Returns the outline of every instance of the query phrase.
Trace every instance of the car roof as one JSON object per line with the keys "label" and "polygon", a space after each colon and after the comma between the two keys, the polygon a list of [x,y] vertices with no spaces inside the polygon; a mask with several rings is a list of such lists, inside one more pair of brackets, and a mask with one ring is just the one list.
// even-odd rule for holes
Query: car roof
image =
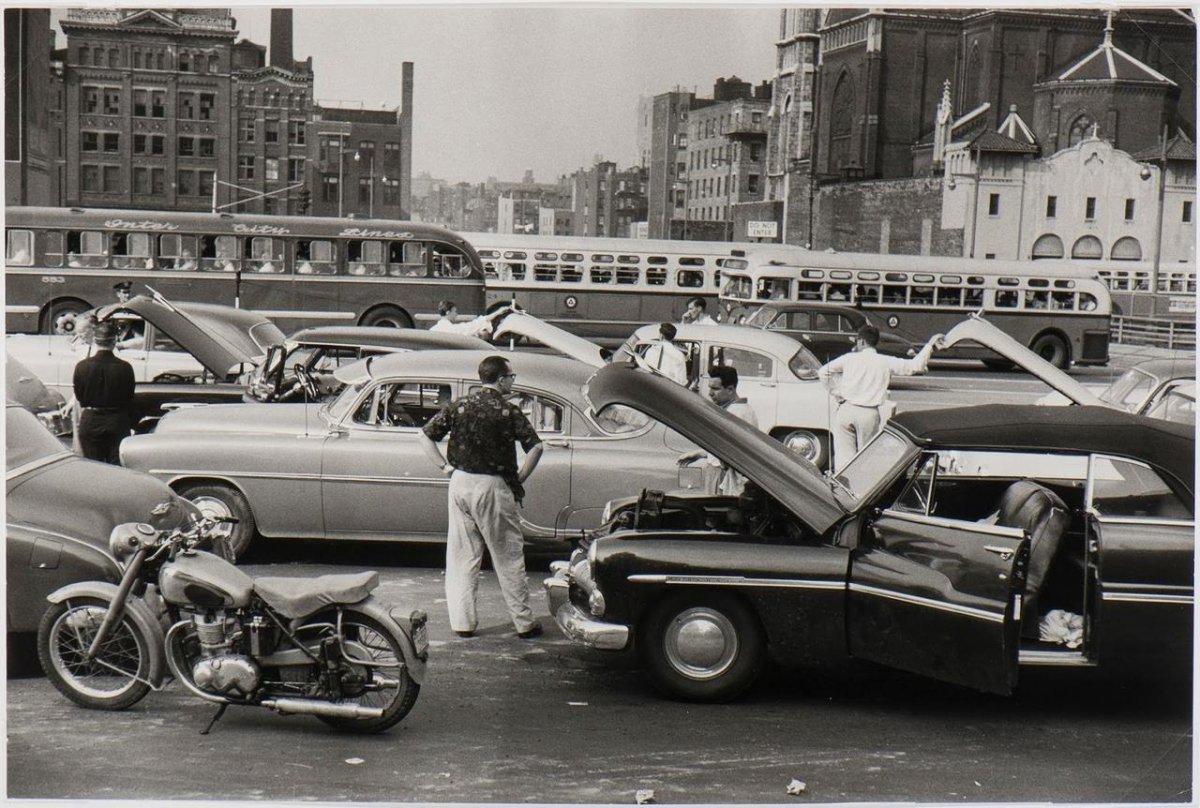
{"label": "car roof", "polygon": [[1133,369],[1152,375],[1161,380],[1180,378],[1195,378],[1195,360],[1191,358],[1158,358],[1144,361],[1132,366]]}
{"label": "car roof", "polygon": [[336,325],[307,328],[296,332],[288,338],[289,342],[313,344],[405,349],[428,348],[441,348],[486,349],[487,343],[477,338],[461,334],[431,331],[426,329]]}
{"label": "car roof", "polygon": [[819,301],[761,301],[761,308],[782,312],[814,310],[853,314],[865,317],[865,315],[861,310],[849,305]]}
{"label": "car roof", "polygon": [[[718,324],[714,325],[676,324],[676,340],[691,341],[712,341],[755,348],[789,361],[803,345],[793,338],[781,333],[740,325]],[[658,338],[659,324],[649,324],[638,329],[634,335],[640,340]]]}
{"label": "car roof", "polygon": [[936,447],[1045,452],[1050,451],[1101,453],[1130,458],[1167,472],[1194,492],[1195,436],[1191,427],[1130,414],[1109,407],[1095,406],[1050,407],[1033,405],[990,404],[967,407],[906,412],[894,416],[891,421],[918,444]]}
{"label": "car roof", "polygon": [[478,366],[485,357],[497,355],[506,359],[518,377],[516,385],[556,391],[570,390],[579,395],[579,389],[592,375],[594,368],[575,360],[553,355],[525,352],[453,350],[432,350],[380,355],[371,360],[370,373],[373,379],[392,376],[421,375],[433,378],[455,378],[476,379]]}

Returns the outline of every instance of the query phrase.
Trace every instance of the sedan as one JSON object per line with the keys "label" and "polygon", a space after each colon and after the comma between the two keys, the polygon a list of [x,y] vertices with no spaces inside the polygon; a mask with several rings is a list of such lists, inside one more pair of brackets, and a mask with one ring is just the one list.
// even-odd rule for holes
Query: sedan
{"label": "sedan", "polygon": [[[1106,387],[1095,390],[1097,396],[1105,404],[1130,412],[1147,415],[1158,406],[1161,399],[1172,391],[1190,382],[1194,390],[1195,374],[1195,357],[1151,359],[1132,366]],[[1057,406],[1070,403],[1069,399],[1057,393],[1051,393],[1039,399],[1037,403],[1042,405]]]}
{"label": "sedan", "polygon": [[[210,513],[239,517],[229,539],[240,556],[257,533],[269,537],[443,542],[447,533],[446,476],[426,458],[417,432],[442,406],[478,387],[477,368],[482,358],[496,351],[420,351],[371,357],[338,372],[348,386],[327,404],[225,405],[192,408],[167,415],[152,434],[132,437],[121,443],[122,464],[151,473]],[[631,481],[671,489],[703,486],[702,470],[677,467],[678,455],[696,448],[677,433],[632,410],[616,406],[599,418],[590,413],[582,390],[592,369],[582,363],[558,357],[516,353],[507,355],[517,376],[513,394],[543,440],[544,456],[529,483],[521,515],[526,539],[535,547],[561,551],[586,530],[596,527],[606,501],[624,492]]]}
{"label": "sedan", "polygon": [[873,325],[881,332],[877,349],[879,353],[901,357],[913,356],[923,347],[924,342],[872,319],[861,309],[843,305],[809,302],[763,304],[745,315],[744,325],[785,334],[798,340],[823,363],[854,350],[858,330],[865,325]]}
{"label": "sedan", "polygon": [[609,505],[606,523],[545,581],[552,614],[567,638],[606,651],[636,647],[651,681],[672,697],[703,701],[731,699],[754,682],[769,654],[789,663],[855,657],[989,692],[1007,694],[1016,685],[1021,665],[1186,670],[1193,656],[1194,430],[1097,406],[1062,408],[996,405],[899,414],[835,477],[829,477],[730,415],[669,382],[620,363],[599,370],[587,389],[594,412],[620,406],[663,421],[747,477],[741,497],[705,497],[647,489]]}
{"label": "sedan", "polygon": [[10,403],[6,408],[6,499],[7,631],[12,632],[33,632],[46,609],[46,595],[69,583],[88,580],[117,582],[121,572],[108,550],[109,534],[116,525],[129,522],[147,522],[160,529],[176,528],[197,513],[194,507],[172,492],[165,484],[141,473],[103,463],[83,459],[71,453],[25,409]]}

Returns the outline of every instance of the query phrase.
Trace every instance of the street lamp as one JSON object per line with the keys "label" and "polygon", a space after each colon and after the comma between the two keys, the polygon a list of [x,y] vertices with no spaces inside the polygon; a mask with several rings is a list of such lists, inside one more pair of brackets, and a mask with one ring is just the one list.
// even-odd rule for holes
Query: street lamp
{"label": "street lamp", "polygon": [[[369,218],[373,218],[374,181],[374,154],[373,150],[369,162]],[[356,150],[353,156],[356,165],[361,162],[361,156],[360,152]]]}

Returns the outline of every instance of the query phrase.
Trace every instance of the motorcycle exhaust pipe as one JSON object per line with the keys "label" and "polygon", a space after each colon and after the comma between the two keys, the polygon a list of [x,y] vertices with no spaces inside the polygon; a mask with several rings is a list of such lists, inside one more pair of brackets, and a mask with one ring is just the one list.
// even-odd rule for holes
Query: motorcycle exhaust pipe
{"label": "motorcycle exhaust pipe", "polygon": [[283,714],[297,714],[314,715],[352,719],[376,719],[383,716],[383,708],[373,708],[347,704],[339,704],[291,698],[268,698],[259,702],[260,706],[275,710]]}

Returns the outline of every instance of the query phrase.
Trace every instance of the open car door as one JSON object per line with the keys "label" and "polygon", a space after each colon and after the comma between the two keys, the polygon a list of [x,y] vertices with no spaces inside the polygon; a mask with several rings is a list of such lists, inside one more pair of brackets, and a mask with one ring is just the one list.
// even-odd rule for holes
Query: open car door
{"label": "open car door", "polygon": [[1007,694],[1016,683],[1019,646],[1019,622],[1029,543],[1022,530],[885,509],[876,517],[861,545],[852,553],[847,612],[848,647],[852,656],[989,692]]}

